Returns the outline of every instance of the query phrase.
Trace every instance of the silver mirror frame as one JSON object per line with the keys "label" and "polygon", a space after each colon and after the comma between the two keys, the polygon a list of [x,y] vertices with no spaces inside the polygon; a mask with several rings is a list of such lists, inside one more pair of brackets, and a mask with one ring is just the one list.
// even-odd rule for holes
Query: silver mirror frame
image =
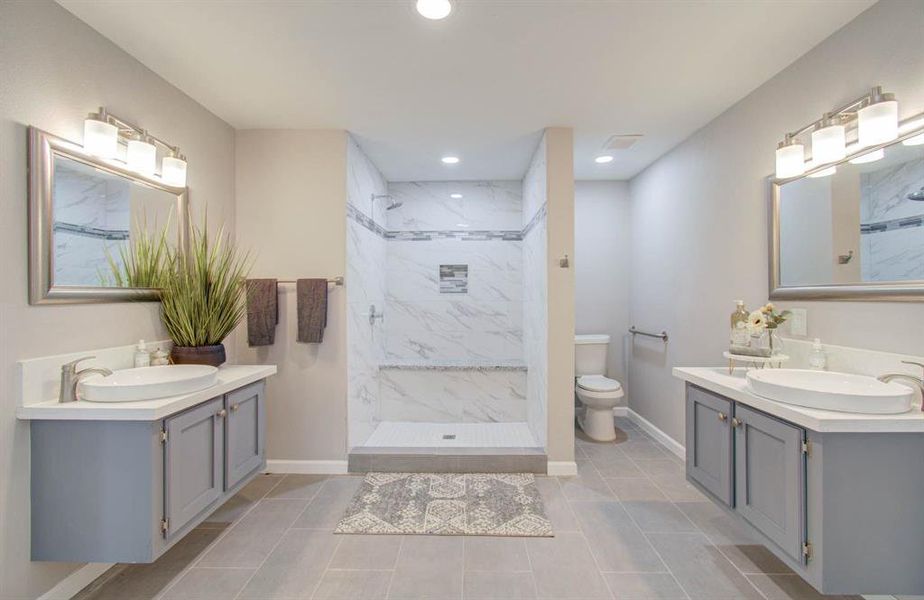
{"label": "silver mirror frame", "polygon": [[189,217],[187,188],[170,186],[155,178],[145,176],[130,170],[122,162],[93,156],[77,144],[30,126],[28,130],[28,201],[29,303],[33,305],[122,302],[133,301],[159,301],[160,290],[152,288],[133,288],[73,286],[54,285],[53,219],[54,159],[56,155],[64,157],[133,181],[151,188],[167,192],[176,197],[178,248],[182,254],[187,251]]}
{"label": "silver mirror frame", "polygon": [[837,284],[806,286],[783,286],[781,277],[780,242],[780,210],[781,202],[780,189],[783,184],[801,179],[829,167],[844,164],[856,156],[880,149],[884,149],[924,133],[924,115],[917,115],[906,121],[921,122],[913,129],[907,130],[896,139],[880,145],[863,148],[862,152],[857,152],[836,163],[823,165],[807,171],[799,176],[780,180],[770,175],[768,179],[770,185],[769,244],[769,299],[774,300],[826,300],[859,301],[924,302],[924,281],[905,281],[893,283],[875,283]]}

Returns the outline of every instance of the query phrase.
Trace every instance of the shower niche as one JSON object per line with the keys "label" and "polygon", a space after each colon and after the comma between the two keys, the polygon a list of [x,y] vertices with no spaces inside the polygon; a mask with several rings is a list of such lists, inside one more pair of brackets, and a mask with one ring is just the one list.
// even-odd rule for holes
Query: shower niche
{"label": "shower niche", "polygon": [[[387,182],[352,139],[348,149],[347,257],[349,441],[351,470],[521,471],[546,472],[544,398],[541,366],[530,359],[545,355],[542,336],[530,334],[542,330],[538,299],[544,298],[544,248],[545,242],[544,205],[523,196],[543,186],[530,185],[531,168],[524,180]],[[369,319],[369,305],[381,306],[381,319]]]}

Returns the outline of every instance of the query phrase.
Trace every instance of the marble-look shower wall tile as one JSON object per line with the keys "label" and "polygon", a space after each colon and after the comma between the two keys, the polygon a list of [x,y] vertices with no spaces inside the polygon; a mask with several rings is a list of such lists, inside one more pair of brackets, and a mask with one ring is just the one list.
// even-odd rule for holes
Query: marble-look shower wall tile
{"label": "marble-look shower wall tile", "polygon": [[[387,294],[388,308],[385,320],[386,341],[385,352],[389,359],[501,360],[522,359],[522,297],[522,242],[505,240],[480,241],[449,239],[422,241],[391,239],[387,245]],[[447,197],[450,189],[463,189],[463,195],[476,196],[470,189],[490,191],[492,195],[473,198],[481,203],[494,202],[493,210],[483,210],[484,226],[491,229],[519,226],[519,190],[505,182],[481,182],[460,184],[440,182],[436,183],[390,184],[389,191],[405,205],[389,213],[389,227],[449,227],[448,213],[455,219],[464,208]],[[440,287],[440,268],[444,265],[465,265],[468,271],[465,293],[444,294]],[[447,202],[434,199],[437,194],[446,194]],[[402,219],[398,225],[394,218]]]}
{"label": "marble-look shower wall tile", "polygon": [[[448,230],[519,230],[522,226],[521,185],[519,181],[451,181],[447,182],[391,182],[388,187],[389,193],[396,202],[400,202],[403,206],[387,212],[387,229],[395,231]],[[462,198],[451,198],[452,194],[461,194]]]}
{"label": "marble-look shower wall tile", "polygon": [[526,420],[525,388],[526,384],[526,373],[521,370],[488,370],[470,369],[466,370],[396,369],[384,368],[380,372],[381,419],[385,421],[426,422],[521,422]]}
{"label": "marble-look shower wall tile", "polygon": [[[380,407],[378,373],[378,367],[384,355],[384,333],[381,321],[369,324],[369,307],[374,304],[378,312],[385,308],[386,242],[384,238],[355,220],[347,218],[347,270],[346,274],[348,361],[348,433],[350,446],[362,445],[377,426]],[[385,220],[384,201],[371,202],[372,194],[383,195],[387,193],[387,184],[375,166],[363,153],[351,137],[347,149],[347,202],[356,210],[382,224]]]}
{"label": "marble-look shower wall tile", "polygon": [[533,224],[522,241],[523,332],[525,360],[527,367],[527,421],[534,436],[541,446],[545,446],[547,437],[547,333],[548,329],[547,306],[547,232],[545,217],[546,197],[546,166],[545,137],[542,138],[523,181],[523,225]]}

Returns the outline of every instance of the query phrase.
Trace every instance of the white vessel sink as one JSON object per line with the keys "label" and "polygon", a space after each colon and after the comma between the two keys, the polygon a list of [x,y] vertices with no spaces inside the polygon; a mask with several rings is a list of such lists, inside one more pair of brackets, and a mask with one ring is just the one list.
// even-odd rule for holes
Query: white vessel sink
{"label": "white vessel sink", "polygon": [[90,376],[78,383],[78,397],[82,400],[94,402],[125,402],[149,400],[191,393],[210,387],[216,383],[218,368],[205,365],[169,365],[161,366],[135,368],[117,371],[108,376],[97,375]]}
{"label": "white vessel sink", "polygon": [[894,382],[884,383],[872,377],[845,373],[795,369],[764,369],[748,371],[747,378],[750,388],[756,395],[783,403],[819,409],[855,413],[878,414],[894,414],[907,412],[911,409],[914,392],[910,387]]}

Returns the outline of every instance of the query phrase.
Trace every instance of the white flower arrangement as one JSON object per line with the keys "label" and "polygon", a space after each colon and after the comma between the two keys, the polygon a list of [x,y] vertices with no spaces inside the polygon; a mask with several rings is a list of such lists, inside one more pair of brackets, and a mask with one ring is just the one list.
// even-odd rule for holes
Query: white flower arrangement
{"label": "white flower arrangement", "polygon": [[759,309],[754,311],[749,314],[747,326],[749,333],[754,337],[758,337],[764,333],[768,329],[773,330],[787,320],[791,313],[787,309],[781,312],[777,312],[773,304],[769,303]]}

